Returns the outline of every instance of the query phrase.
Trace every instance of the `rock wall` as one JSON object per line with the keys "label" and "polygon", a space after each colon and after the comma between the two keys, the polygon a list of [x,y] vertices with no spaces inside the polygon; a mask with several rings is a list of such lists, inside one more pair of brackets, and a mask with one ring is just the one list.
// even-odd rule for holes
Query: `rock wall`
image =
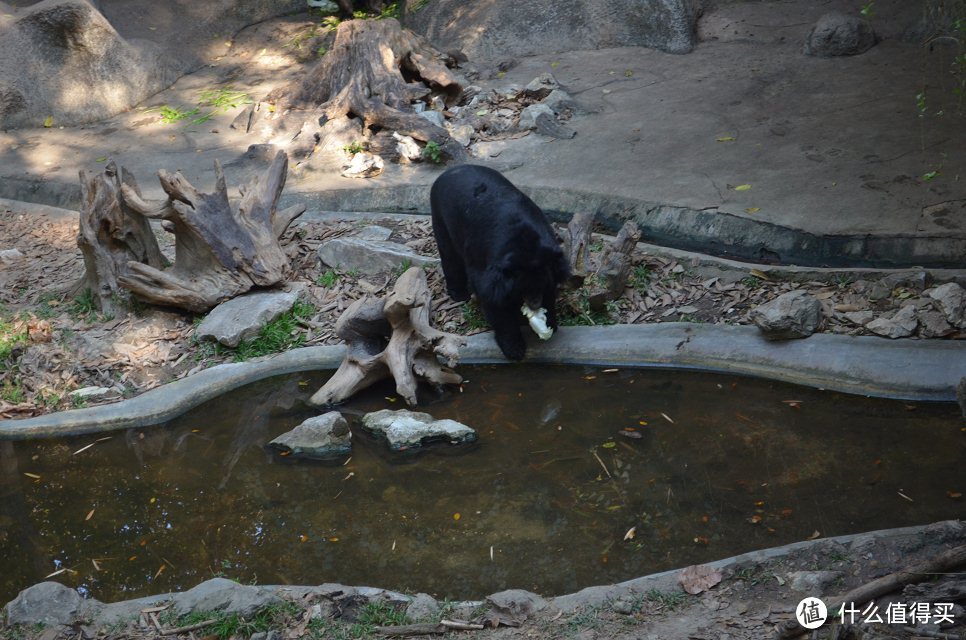
{"label": "rock wall", "polygon": [[438,49],[460,48],[470,57],[488,59],[617,46],[645,46],[672,53],[689,53],[695,44],[695,26],[705,0],[543,0],[433,0],[414,11],[411,0],[405,25],[429,38]]}

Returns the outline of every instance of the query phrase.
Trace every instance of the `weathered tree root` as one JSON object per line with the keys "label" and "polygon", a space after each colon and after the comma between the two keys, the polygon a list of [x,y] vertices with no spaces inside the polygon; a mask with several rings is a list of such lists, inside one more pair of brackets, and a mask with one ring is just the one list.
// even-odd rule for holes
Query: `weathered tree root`
{"label": "weathered tree root", "polygon": [[287,170],[287,155],[279,151],[260,182],[256,176],[247,187],[241,187],[242,198],[237,208],[230,206],[226,183],[220,164],[215,163],[216,191],[210,195],[200,192],[179,172],[172,175],[162,169],[158,175],[168,198],[160,207],[153,208],[142,200],[133,182],[120,187],[125,202],[142,217],[168,219],[173,225],[177,253],[173,267],[164,271],[149,263],[128,261],[126,272],[118,276],[118,282],[136,296],[148,302],[203,312],[256,286],[272,286],[284,280],[289,271],[289,260],[278,240],[294,219],[304,212],[305,206],[298,205],[276,213],[277,203],[285,183]]}
{"label": "weathered tree root", "polygon": [[139,192],[133,176],[122,167],[119,172],[115,162],[110,162],[102,173],[90,175],[80,170],[82,202],[79,218],[79,233],[77,241],[85,263],[85,274],[75,288],[78,293],[89,288],[100,311],[107,315],[117,315],[117,302],[127,294],[119,285],[119,277],[126,273],[130,262],[143,263],[162,270],[166,264],[148,220],[128,204],[121,192],[122,184],[139,197]]}
{"label": "weathered tree root", "polygon": [[[411,407],[417,404],[416,390],[419,377],[435,385],[460,384],[463,378],[451,369],[459,359],[458,349],[466,344],[466,340],[459,336],[439,331],[430,326],[431,296],[423,270],[413,266],[399,278],[392,292],[383,300],[364,298],[353,303],[336,322],[335,333],[347,343],[346,356],[339,368],[326,384],[310,398],[309,403],[320,407],[343,401],[359,391],[389,376],[395,380],[397,391]],[[438,356],[445,360],[446,366],[440,364]]]}

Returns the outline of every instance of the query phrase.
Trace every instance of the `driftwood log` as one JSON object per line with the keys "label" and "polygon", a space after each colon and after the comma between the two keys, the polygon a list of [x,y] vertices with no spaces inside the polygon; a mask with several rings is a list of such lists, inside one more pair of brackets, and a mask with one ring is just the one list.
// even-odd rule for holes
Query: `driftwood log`
{"label": "driftwood log", "polygon": [[102,314],[116,315],[118,303],[128,295],[119,285],[118,278],[127,272],[128,264],[132,262],[147,264],[156,269],[162,269],[167,265],[147,218],[127,204],[121,192],[122,183],[140,197],[136,182],[130,173],[111,162],[101,174],[89,175],[84,171],[80,171],[82,202],[79,219],[79,233],[77,242],[85,263],[85,274],[74,290],[79,294],[88,288]]}
{"label": "driftwood log", "polygon": [[350,305],[336,323],[335,333],[347,343],[347,353],[341,365],[329,381],[310,398],[309,403],[316,406],[325,406],[343,401],[357,392],[389,376],[395,380],[397,391],[411,407],[416,404],[417,381],[421,378],[436,386],[462,383],[462,377],[451,369],[458,362],[458,349],[466,343],[462,337],[442,332],[430,326],[431,296],[423,269],[413,266],[400,276],[390,294],[384,299],[363,298]]}
{"label": "driftwood log", "polygon": [[425,142],[435,142],[446,154],[462,158],[464,148],[451,138],[447,131],[415,113],[412,103],[431,94],[441,96],[447,106],[454,104],[462,92],[461,83],[445,64],[446,57],[431,46],[426,39],[403,28],[396,19],[388,18],[380,20],[347,20],[338,25],[333,46],[313,69],[302,79],[272,91],[263,101],[275,104],[275,115],[269,126],[291,136],[293,154],[310,153],[313,149],[333,146],[326,139],[330,132],[352,130],[350,120],[361,119],[362,129],[390,136],[394,132]]}
{"label": "driftwood log", "polygon": [[216,162],[216,190],[210,194],[200,192],[179,172],[172,175],[163,170],[159,171],[160,184],[169,198],[158,207],[152,207],[142,200],[133,181],[120,186],[124,202],[141,216],[169,220],[175,237],[175,262],[170,269],[139,261],[128,262],[126,271],[118,277],[118,283],[139,298],[151,303],[182,308],[193,312],[203,312],[256,286],[272,286],[284,280],[289,271],[289,260],[278,240],[294,219],[304,212],[305,206],[294,206],[277,213],[276,207],[286,180],[287,155],[279,151],[262,179],[255,177],[247,187],[240,187],[241,199],[236,208],[229,203],[225,178],[220,165]]}

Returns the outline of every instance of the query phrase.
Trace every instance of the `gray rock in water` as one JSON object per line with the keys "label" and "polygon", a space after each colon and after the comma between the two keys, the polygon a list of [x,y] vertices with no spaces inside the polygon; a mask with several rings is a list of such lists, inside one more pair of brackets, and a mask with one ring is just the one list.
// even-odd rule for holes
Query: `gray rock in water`
{"label": "gray rock in water", "polygon": [[322,262],[331,267],[372,275],[388,272],[406,265],[415,266],[435,266],[440,260],[418,254],[404,245],[392,242],[366,240],[349,236],[328,240],[319,246],[318,255]]}
{"label": "gray rock in water", "polygon": [[521,621],[546,608],[547,602],[540,596],[531,592],[519,589],[511,589],[488,595],[486,601],[494,607],[516,619]]}
{"label": "gray rock in water", "polygon": [[761,305],[751,311],[751,319],[762,332],[766,340],[782,340],[809,337],[820,325],[822,320],[822,307],[819,301],[804,290],[795,290],[781,295],[769,302]]}
{"label": "gray rock in water", "polygon": [[936,301],[939,309],[943,314],[947,322],[954,326],[966,329],[966,290],[957,283],[951,282],[937,287],[926,292],[929,297]]}
{"label": "gray rock in water", "polygon": [[838,13],[832,12],[824,15],[818,20],[806,38],[803,54],[818,57],[827,57],[856,55],[864,52],[876,44],[876,36],[870,24],[863,19]]}
{"label": "gray rock in water", "polygon": [[291,309],[299,297],[298,291],[285,291],[277,290],[244,294],[223,303],[214,308],[195,329],[195,335],[200,339],[215,340],[231,348],[237,347],[241,341],[255,337],[263,327]]}
{"label": "gray rock in water", "polygon": [[415,596],[407,607],[406,612],[406,616],[411,620],[415,622],[425,622],[434,620],[439,613],[440,609],[440,605],[433,597],[424,593],[420,593]]}
{"label": "gray rock in water", "polygon": [[790,572],[787,576],[789,586],[794,590],[800,593],[818,597],[823,595],[831,584],[845,575],[840,571],[833,571],[823,570],[821,571],[796,571]]}
{"label": "gray rock in water", "polygon": [[447,419],[437,420],[427,413],[404,410],[382,410],[368,414],[363,417],[363,426],[367,431],[385,438],[393,451],[399,451],[427,445],[435,441],[447,441],[454,445],[472,442],[477,439],[476,431],[461,423]]}
{"label": "gray rock in water", "polygon": [[535,103],[527,107],[521,112],[518,125],[520,130],[535,129],[537,126],[537,117],[540,115],[546,115],[552,119],[555,115],[551,108],[545,104],[541,103]]}
{"label": "gray rock in water", "polygon": [[866,329],[876,334],[893,339],[911,336],[915,332],[918,325],[917,311],[914,306],[906,306],[890,317],[881,317],[874,320],[866,325]]}
{"label": "gray rock in water", "polygon": [[542,104],[548,106],[555,114],[560,115],[569,112],[575,113],[579,111],[579,106],[569,93],[561,89],[554,89],[546,98],[542,100]]}
{"label": "gray rock in water", "polygon": [[183,615],[195,612],[208,612],[215,611],[248,617],[264,606],[282,601],[273,589],[263,588],[241,584],[224,578],[215,578],[206,581],[185,592],[175,594],[173,598],[173,607],[176,612]]}
{"label": "gray rock in water", "polygon": [[351,454],[351,432],[345,419],[337,410],[307,419],[292,430],[277,437],[268,443],[269,447],[285,452],[289,452],[295,457],[318,459],[331,459]]}
{"label": "gray rock in water", "polygon": [[16,598],[8,603],[4,609],[8,624],[33,625],[37,624],[52,625],[68,625],[86,618],[88,612],[102,606],[97,600],[85,600],[74,590],[55,582],[42,582],[21,591]]}

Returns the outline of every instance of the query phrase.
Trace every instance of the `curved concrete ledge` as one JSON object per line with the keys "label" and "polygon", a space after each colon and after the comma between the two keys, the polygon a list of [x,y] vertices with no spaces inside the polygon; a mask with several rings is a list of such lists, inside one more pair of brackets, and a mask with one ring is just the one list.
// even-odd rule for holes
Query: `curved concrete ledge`
{"label": "curved concrete ledge", "polygon": [[[527,361],[536,363],[685,368],[755,376],[850,393],[922,401],[955,401],[955,386],[966,373],[966,342],[897,340],[817,334],[807,339],[775,343],[764,340],[755,327],[680,323],[648,325],[615,325],[600,327],[565,327],[550,342],[531,342]],[[23,439],[73,435],[160,424],[226,392],[268,377],[306,371],[336,368],[344,356],[344,346],[304,347],[252,361],[219,365],[121,402],[24,419],[0,421],[0,439]],[[472,335],[462,353],[463,364],[506,363],[489,333]]]}
{"label": "curved concrete ledge", "polygon": [[[595,211],[599,222],[616,231],[626,220],[635,220],[648,242],[671,248],[698,252],[745,261],[807,266],[900,268],[915,267],[966,269],[966,233],[878,235],[874,234],[825,235],[753,219],[714,208],[702,209],[596,192],[521,184],[521,188],[554,219],[565,222],[576,211]],[[427,213],[430,183],[380,187],[298,191],[298,184],[291,185],[278,202],[280,207],[304,203],[309,209],[352,212],[367,211]],[[0,179],[0,197],[76,209],[80,207],[80,190],[77,184],[11,176]]]}
{"label": "curved concrete ledge", "polygon": [[[748,261],[809,266],[902,268],[907,267],[966,268],[966,235],[951,233],[927,235],[823,235],[744,217],[716,209],[698,209],[636,198],[619,197],[604,193],[528,185],[518,185],[555,220],[566,221],[576,211],[595,211],[598,221],[615,231],[628,220],[635,220],[647,241],[662,246]],[[427,209],[429,185],[410,185],[386,187],[329,190],[312,192],[289,191],[281,197],[280,205],[305,204],[311,209],[330,211],[371,211],[425,213]]]}

